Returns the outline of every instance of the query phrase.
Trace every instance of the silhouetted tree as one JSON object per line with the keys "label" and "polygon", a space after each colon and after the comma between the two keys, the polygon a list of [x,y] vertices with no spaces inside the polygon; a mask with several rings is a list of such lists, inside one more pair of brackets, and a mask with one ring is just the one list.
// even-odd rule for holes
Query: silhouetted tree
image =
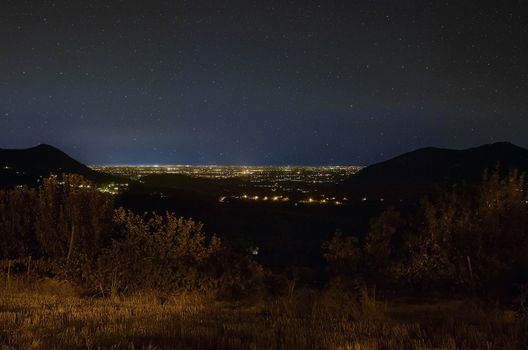
{"label": "silhouetted tree", "polygon": [[208,289],[211,276],[208,272],[208,262],[221,248],[221,241],[215,236],[208,238],[203,231],[203,225],[190,219],[186,220],[168,212],[163,215],[152,213],[148,215],[138,215],[120,208],[115,211],[114,222],[121,238],[113,240],[111,246],[104,251],[98,262],[98,277],[104,290],[109,291],[127,292],[145,288],[168,291],[175,290]]}
{"label": "silhouetted tree", "polygon": [[35,211],[35,234],[43,255],[55,261],[61,262],[67,266],[76,260],[83,260],[92,259],[105,245],[105,240],[109,241],[112,228],[113,202],[112,197],[97,190],[95,186],[78,175],[64,175],[60,178],[54,176],[44,180],[39,189]]}
{"label": "silhouetted tree", "polygon": [[371,278],[375,280],[387,279],[390,271],[391,256],[393,259],[393,251],[395,248],[394,238],[402,223],[400,213],[393,208],[389,208],[377,217],[373,218],[370,222],[369,229],[365,241],[365,256],[368,272]]}
{"label": "silhouetted tree", "polygon": [[521,282],[524,271],[528,271],[528,197],[526,191],[526,182],[524,176],[513,170],[505,177],[501,177],[499,171],[490,173],[486,172],[481,183],[476,186],[467,186],[439,195],[434,200],[427,200],[422,202],[422,212],[416,215],[421,218],[421,224],[414,227],[408,224],[405,239],[405,259],[400,261],[398,270],[401,277],[411,283],[433,286],[438,285],[463,286],[485,290],[495,289],[500,286],[511,285],[515,279]]}
{"label": "silhouetted tree", "polygon": [[0,259],[11,259],[28,256],[34,254],[35,244],[34,232],[33,228],[34,224],[34,216],[33,212],[35,204],[36,196],[35,190],[25,187],[6,190],[0,190]]}
{"label": "silhouetted tree", "polygon": [[339,280],[345,284],[352,280],[362,273],[363,265],[363,256],[358,238],[354,236],[344,236],[340,230],[337,230],[329,241],[323,242],[322,248],[324,252],[324,256],[328,264],[330,274],[332,275],[334,279]]}

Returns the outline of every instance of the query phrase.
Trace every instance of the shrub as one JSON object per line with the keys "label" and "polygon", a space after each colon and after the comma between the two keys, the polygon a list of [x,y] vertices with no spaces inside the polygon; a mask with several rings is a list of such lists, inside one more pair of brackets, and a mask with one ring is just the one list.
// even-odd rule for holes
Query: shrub
{"label": "shrub", "polygon": [[324,256],[328,264],[330,273],[335,277],[341,276],[342,277],[353,277],[361,273],[363,261],[363,257],[358,238],[354,236],[344,236],[340,230],[337,230],[334,234],[330,241],[323,242],[323,246]]}
{"label": "shrub", "polygon": [[96,292],[104,294],[121,293],[125,294],[148,290],[155,290],[161,293],[188,291],[204,291],[226,297],[259,294],[264,291],[263,282],[268,275],[259,265],[245,256],[236,254],[222,246],[220,239],[215,236],[208,236],[204,233],[202,224],[191,219],[185,219],[168,212],[162,215],[154,213],[139,215],[121,208],[115,209],[112,197],[99,191],[96,186],[77,175],[65,175],[60,177],[53,176],[45,180],[37,190],[24,187],[0,192],[0,231],[2,235],[0,242],[0,259],[8,259],[9,266],[17,266],[17,271],[33,257],[32,270],[38,270],[40,275],[67,281],[91,293]]}
{"label": "shrub", "polygon": [[387,279],[391,279],[391,270],[390,265],[391,259],[394,259],[396,247],[395,238],[402,224],[402,219],[400,213],[393,208],[389,208],[377,217],[373,218],[370,222],[369,230],[366,237],[364,247],[367,273],[369,278],[377,282],[383,281]]}
{"label": "shrub", "polygon": [[405,237],[405,245],[398,269],[401,277],[411,283],[432,286],[441,285],[496,293],[502,287],[512,290],[513,284],[526,282],[526,273],[528,269],[528,199],[526,191],[526,182],[524,176],[515,171],[510,172],[508,176],[501,178],[498,171],[485,174],[481,183],[473,187],[466,187],[441,194],[434,200],[425,200],[417,217],[421,218],[419,224],[414,226],[407,223]]}
{"label": "shrub", "polygon": [[323,243],[324,254],[332,277],[349,289],[360,276],[368,283],[400,283],[421,289],[450,290],[480,292],[488,296],[510,296],[518,286],[528,283],[528,200],[527,185],[524,175],[512,170],[507,176],[501,176],[499,170],[495,172],[485,172],[481,182],[472,186],[460,186],[448,191],[436,193],[434,197],[423,199],[418,210],[407,212],[405,218],[394,208],[390,208],[371,220],[369,230],[362,246],[356,237],[346,237],[337,231],[330,241]]}
{"label": "shrub", "polygon": [[207,290],[212,283],[210,265],[213,256],[221,250],[221,241],[215,236],[207,238],[203,231],[203,225],[190,219],[186,220],[168,212],[163,215],[159,215],[155,213],[140,215],[120,208],[115,211],[114,220],[116,227],[118,238],[113,240],[110,246],[103,251],[98,260],[96,277],[105,292],[131,292],[146,288],[162,291],[187,290]]}
{"label": "shrub", "polygon": [[34,226],[34,219],[33,210],[36,199],[36,191],[26,187],[8,190],[0,190],[0,231],[2,235],[0,242],[0,259],[14,259],[20,257],[26,257],[34,253],[35,247],[35,240],[33,228]]}

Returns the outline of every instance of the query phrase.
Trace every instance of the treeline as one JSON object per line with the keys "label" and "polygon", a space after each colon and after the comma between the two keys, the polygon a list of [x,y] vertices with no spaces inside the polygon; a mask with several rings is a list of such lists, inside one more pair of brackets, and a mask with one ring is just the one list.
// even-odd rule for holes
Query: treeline
{"label": "treeline", "polygon": [[372,288],[376,286],[407,288],[420,291],[437,291],[465,293],[484,297],[505,298],[526,294],[528,283],[528,199],[526,176],[515,171],[501,177],[498,170],[494,172],[486,172],[478,185],[459,186],[423,200],[412,210],[401,211],[390,207],[371,221],[369,230],[364,239],[360,240],[355,236],[345,236],[338,231],[323,247],[330,271],[336,281],[344,285],[361,281]]}
{"label": "treeline", "polygon": [[[11,272],[39,277],[47,276],[67,280],[93,294],[107,295],[132,293],[149,289],[164,293],[179,291],[202,291],[229,298],[288,292],[295,284],[297,277],[273,275],[245,254],[239,254],[227,248],[217,236],[205,234],[201,223],[179,217],[171,212],[138,214],[115,206],[113,197],[99,191],[89,182],[77,175],[46,178],[38,189],[23,187],[0,191],[0,260]],[[484,175],[480,184],[455,187],[423,200],[411,210],[389,208],[371,220],[368,232],[362,236],[345,235],[339,232],[322,245],[331,287],[367,294],[377,289],[453,292],[496,298],[528,297],[528,198],[526,177],[513,170],[506,177],[495,171]]]}
{"label": "treeline", "polygon": [[0,191],[0,259],[8,264],[10,273],[23,272],[39,277],[47,276],[67,280],[86,291],[103,295],[132,293],[148,289],[164,292],[198,290],[213,293],[219,296],[236,297],[258,292],[262,287],[267,272],[244,255],[238,255],[226,248],[218,237],[205,235],[202,223],[178,217],[173,213],[146,213],[139,215],[121,208],[115,208],[112,196],[103,193],[79,175],[65,175],[60,178],[54,176],[44,180],[38,189],[22,187]]}

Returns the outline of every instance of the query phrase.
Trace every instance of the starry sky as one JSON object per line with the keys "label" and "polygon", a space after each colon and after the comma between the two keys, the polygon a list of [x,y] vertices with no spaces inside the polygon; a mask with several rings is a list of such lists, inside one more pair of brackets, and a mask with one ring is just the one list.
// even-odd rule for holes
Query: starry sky
{"label": "starry sky", "polygon": [[347,164],[366,165],[424,146],[463,148],[498,141],[508,141],[528,147],[528,14],[520,1],[426,1],[422,0],[274,1],[235,0],[99,1],[1,0],[0,7],[0,148],[20,148],[48,142],[87,164]]}

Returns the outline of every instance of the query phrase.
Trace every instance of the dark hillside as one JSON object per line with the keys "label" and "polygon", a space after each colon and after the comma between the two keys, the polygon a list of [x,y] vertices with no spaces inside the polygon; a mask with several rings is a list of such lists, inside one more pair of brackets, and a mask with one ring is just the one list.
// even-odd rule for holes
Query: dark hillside
{"label": "dark hillside", "polygon": [[79,174],[96,183],[105,182],[116,180],[113,176],[97,172],[89,168],[55,147],[48,145],[42,144],[35,147],[24,149],[0,149],[0,187],[26,184],[32,186],[37,184],[39,179],[53,174],[72,173]]}
{"label": "dark hillside", "polygon": [[509,143],[504,142],[491,144],[464,150],[455,150],[435,148],[424,148],[401,155],[392,159],[369,166],[338,185],[338,190],[358,196],[391,198],[395,199],[404,198],[414,198],[419,195],[431,193],[437,186],[467,183],[473,183],[479,181],[486,169],[495,169],[498,165],[503,174],[512,168],[525,173],[528,169],[528,150]]}

